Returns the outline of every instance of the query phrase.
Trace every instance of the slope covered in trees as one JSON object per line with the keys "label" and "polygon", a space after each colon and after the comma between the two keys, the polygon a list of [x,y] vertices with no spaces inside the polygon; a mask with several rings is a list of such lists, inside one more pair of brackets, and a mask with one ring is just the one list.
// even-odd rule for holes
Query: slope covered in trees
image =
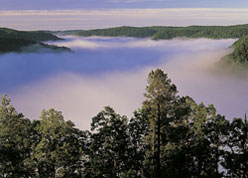
{"label": "slope covered in trees", "polygon": [[187,96],[183,97],[179,95],[176,87],[162,70],[158,69],[149,73],[145,96],[145,100],[140,109],[134,112],[134,116],[130,119],[117,113],[110,107],[106,107],[92,118],[91,131],[82,131],[76,128],[71,121],[65,121],[61,112],[52,109],[48,110],[43,110],[40,119],[31,121],[15,110],[7,97],[3,95],[0,107],[0,177],[41,178],[45,177],[54,178],[120,178],[210,178],[231,177],[248,178],[248,122],[246,118],[236,118],[231,121],[226,120],[224,116],[217,114],[213,105],[206,106],[202,103],[198,104],[191,98]]}
{"label": "slope covered in trees", "polygon": [[20,31],[4,28],[0,28],[0,55],[1,53],[14,52],[36,52],[42,49],[44,49],[49,50],[54,52],[67,51],[72,51],[68,48],[64,47],[58,47],[53,45],[49,45],[44,43],[46,41],[50,41],[63,40],[52,34],[46,32],[40,31]]}
{"label": "slope covered in trees", "polygon": [[168,27],[164,26],[144,27],[130,27],[126,26],[113,28],[102,29],[90,30],[84,30],[80,31],[80,30],[73,31],[55,32],[69,35],[90,36],[109,36],[116,37],[114,36],[136,37],[143,38],[148,37],[156,40],[161,39],[171,39],[177,37],[201,38],[211,38],[215,39],[234,38],[240,38],[248,34],[248,25],[238,25],[234,26],[200,26],[178,27]]}
{"label": "slope covered in trees", "polygon": [[52,34],[41,31],[19,31],[11,29],[4,28],[0,28],[0,38],[6,38],[21,39],[33,41],[43,42],[46,41],[51,41],[62,40],[56,36]]}
{"label": "slope covered in trees", "polygon": [[238,67],[242,69],[247,69],[248,67],[248,35],[243,37],[234,43],[231,47],[232,49],[233,47],[233,52],[230,54],[224,57],[221,62],[228,65],[233,65]]}
{"label": "slope covered in trees", "polygon": [[4,53],[13,52],[38,52],[42,49],[48,50],[54,52],[71,51],[69,48],[63,47],[59,47],[51,45],[49,45],[39,42],[28,40],[23,39],[7,38],[1,38],[0,36],[0,54]]}

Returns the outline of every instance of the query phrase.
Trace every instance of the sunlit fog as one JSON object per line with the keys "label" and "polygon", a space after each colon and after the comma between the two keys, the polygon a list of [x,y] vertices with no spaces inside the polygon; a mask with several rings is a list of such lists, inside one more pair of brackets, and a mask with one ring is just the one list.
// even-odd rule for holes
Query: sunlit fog
{"label": "sunlit fog", "polygon": [[80,128],[88,128],[92,117],[102,110],[104,106],[112,106],[118,113],[131,117],[134,110],[138,109],[144,99],[143,94],[145,90],[147,75],[153,69],[159,68],[163,69],[177,86],[180,95],[188,95],[194,98],[198,103],[202,102],[215,105],[218,113],[224,114],[229,120],[237,116],[243,116],[246,110],[248,96],[244,94],[248,91],[248,84],[247,80],[230,75],[220,75],[212,70],[213,66],[225,55],[229,53],[232,49],[228,48],[236,39],[219,40],[203,39],[179,39],[155,41],[150,39],[122,38],[84,37],[64,36],[65,41],[49,42],[59,46],[65,46],[71,48],[74,52],[54,53],[46,52],[17,54],[13,53],[5,54],[0,56],[0,88],[1,94],[6,93],[12,99],[12,103],[19,111],[24,113],[27,118],[38,119],[42,109],[54,108],[63,112],[63,114],[66,120],[71,120]]}

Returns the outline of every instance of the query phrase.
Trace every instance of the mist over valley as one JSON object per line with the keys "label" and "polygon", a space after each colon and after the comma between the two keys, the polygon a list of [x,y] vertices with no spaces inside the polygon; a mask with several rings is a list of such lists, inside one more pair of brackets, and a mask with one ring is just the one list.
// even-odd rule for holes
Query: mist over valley
{"label": "mist over valley", "polygon": [[0,177],[9,178],[217,178],[248,178],[248,119],[247,115],[248,103],[248,23],[248,1],[218,0],[201,1],[191,0],[93,0],[7,0],[1,2],[0,13]]}
{"label": "mist over valley", "polygon": [[141,39],[124,37],[89,37],[61,36],[66,39],[63,41],[52,41],[47,44],[67,47],[75,52],[69,52],[55,53],[51,52],[33,53],[25,53],[21,54],[13,53],[4,54],[0,56],[1,80],[0,86],[1,94],[5,93],[12,98],[12,102],[15,107],[29,118],[38,119],[42,109],[54,108],[62,111],[66,119],[71,119],[79,128],[88,128],[91,118],[100,110],[109,105],[116,109],[117,112],[128,115],[130,118],[134,110],[140,107],[143,100],[147,75],[152,69],[159,68],[163,69],[177,86],[180,95],[188,95],[194,98],[198,103],[202,102],[215,105],[218,113],[224,114],[229,119],[242,116],[246,109],[246,102],[247,98],[245,94],[248,88],[247,78],[240,78],[230,75],[219,75],[211,70],[220,59],[233,50],[229,48],[237,39],[225,39],[219,40],[201,39],[176,38],[172,40],[163,40],[155,41],[148,38]]}

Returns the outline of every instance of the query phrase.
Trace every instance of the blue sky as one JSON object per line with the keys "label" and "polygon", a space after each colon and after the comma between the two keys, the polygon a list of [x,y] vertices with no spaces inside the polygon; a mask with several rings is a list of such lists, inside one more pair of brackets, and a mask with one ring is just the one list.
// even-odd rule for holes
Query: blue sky
{"label": "blue sky", "polygon": [[248,7],[248,0],[0,0],[0,10],[43,10],[66,9],[90,9],[121,8],[243,8]]}

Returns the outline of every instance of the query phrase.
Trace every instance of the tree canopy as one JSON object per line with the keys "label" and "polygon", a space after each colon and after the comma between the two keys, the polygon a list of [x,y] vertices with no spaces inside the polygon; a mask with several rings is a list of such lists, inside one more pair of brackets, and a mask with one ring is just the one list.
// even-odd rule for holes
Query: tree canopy
{"label": "tree canopy", "polygon": [[248,29],[248,25],[236,25],[232,26],[199,26],[177,27],[163,26],[141,27],[132,27],[126,26],[110,28],[102,29],[86,30],[82,30],[54,32],[66,35],[92,36],[119,36],[130,37],[147,38],[151,38],[155,40],[164,39],[170,39],[178,37],[199,38],[225,39],[230,38],[241,38],[247,34]]}
{"label": "tree canopy", "polygon": [[148,75],[145,97],[141,107],[136,110],[130,119],[117,113],[109,105],[92,118],[91,129],[83,131],[75,127],[73,123],[64,118],[61,111],[56,111],[55,109],[43,110],[39,119],[35,120],[28,119],[21,113],[17,112],[5,94],[0,105],[0,177],[7,178],[103,178],[203,178],[237,177],[242,178],[248,178],[248,122],[245,113],[244,118],[235,118],[231,121],[226,120],[224,116],[218,114],[214,106],[195,102],[190,96],[180,96],[175,86],[164,71],[157,69]]}

